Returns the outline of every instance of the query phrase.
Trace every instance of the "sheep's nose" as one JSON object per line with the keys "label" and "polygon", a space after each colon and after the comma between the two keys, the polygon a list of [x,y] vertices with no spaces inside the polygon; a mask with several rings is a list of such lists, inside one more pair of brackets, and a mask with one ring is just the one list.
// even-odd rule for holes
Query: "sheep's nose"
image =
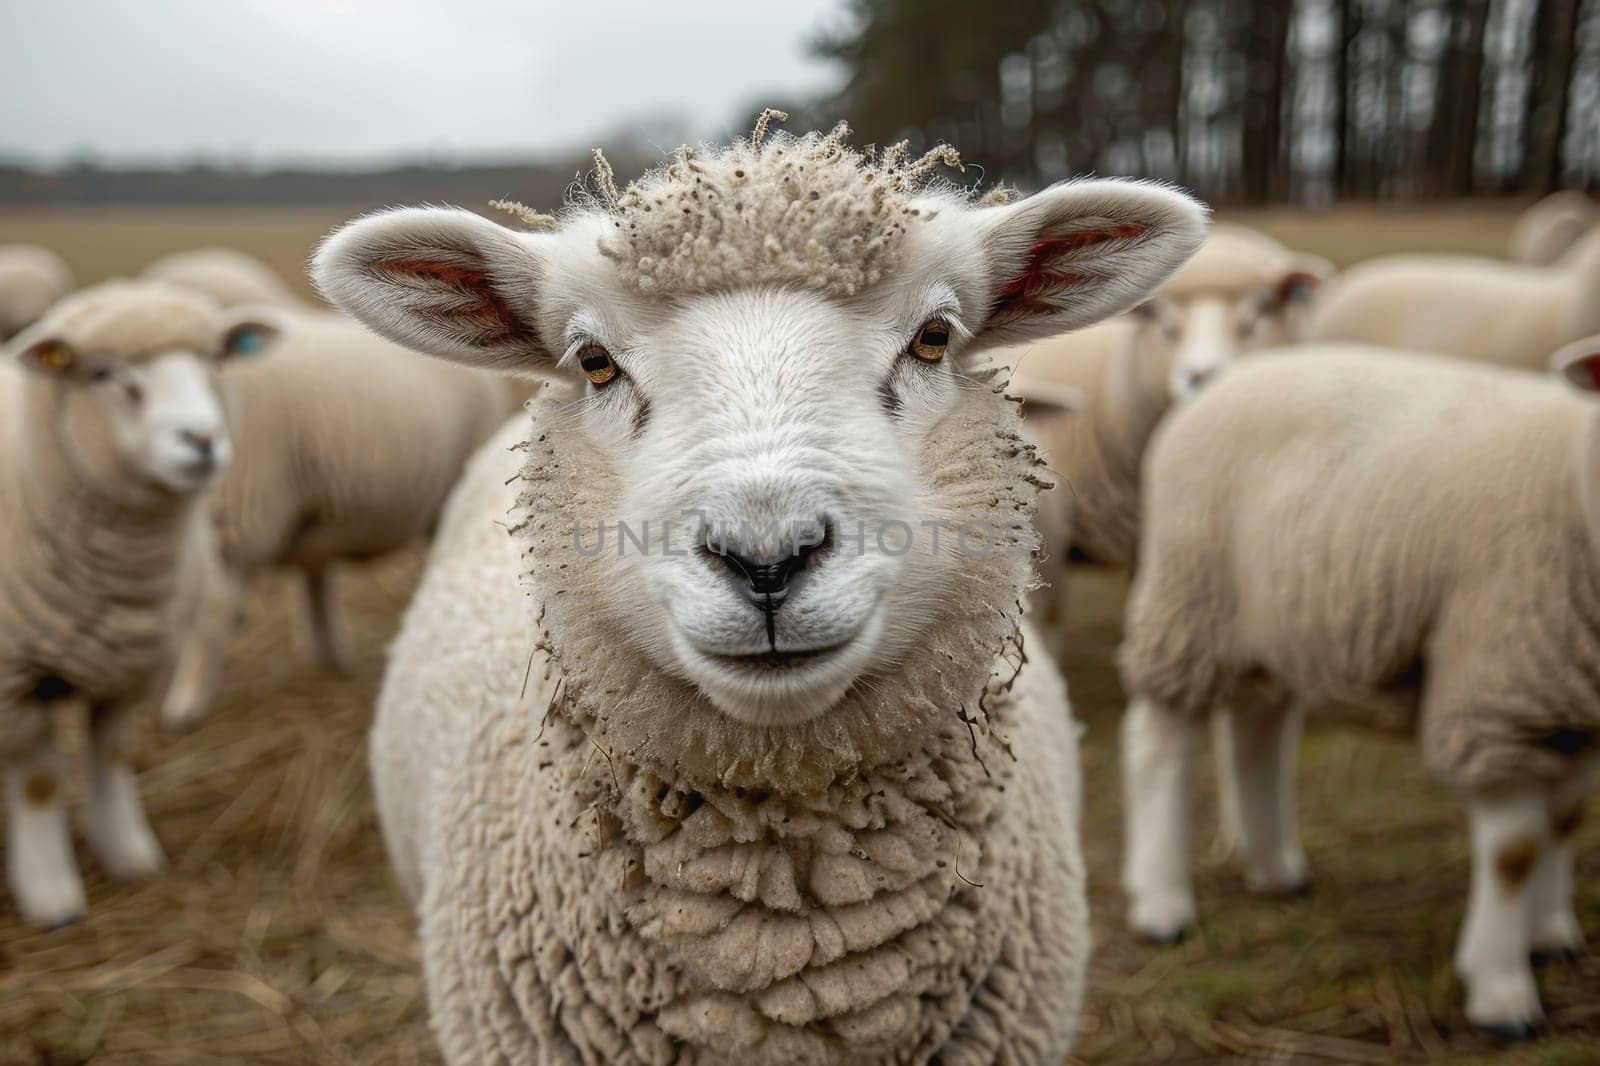
{"label": "sheep's nose", "polygon": [[180,439],[196,451],[201,459],[209,460],[215,456],[216,438],[212,432],[183,429],[179,431]]}
{"label": "sheep's nose", "polygon": [[722,542],[708,532],[704,541],[704,551],[718,559],[739,582],[744,593],[752,603],[763,608],[776,607],[786,598],[793,577],[805,568],[812,556],[829,542],[831,530],[826,520],[813,523],[810,528],[816,536],[796,535],[790,544],[775,551],[748,550],[740,546]]}

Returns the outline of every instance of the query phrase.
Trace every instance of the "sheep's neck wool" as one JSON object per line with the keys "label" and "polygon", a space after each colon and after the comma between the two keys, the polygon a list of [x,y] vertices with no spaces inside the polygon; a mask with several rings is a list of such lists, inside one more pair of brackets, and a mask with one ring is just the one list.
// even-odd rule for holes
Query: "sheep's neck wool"
{"label": "sheep's neck wool", "polygon": [[82,426],[78,440],[66,441],[60,422],[61,388],[52,382],[30,381],[19,387],[18,425],[0,431],[0,529],[16,547],[0,567],[0,632],[9,636],[0,654],[0,692],[17,696],[32,688],[44,666],[89,698],[126,689],[130,680],[150,679],[168,660],[173,625],[167,611],[178,595],[178,565],[197,515],[194,501],[125,483],[118,472],[114,490],[89,474],[83,465],[105,466],[111,447],[109,439],[94,439]]}
{"label": "sheep's neck wool", "polygon": [[[628,643],[611,596],[608,554],[583,557],[571,542],[571,519],[615,506],[616,482],[578,434],[540,431],[561,421],[556,403],[536,400],[515,530],[529,567],[525,583],[542,621],[541,647],[557,677],[532,688],[556,694],[474,737],[466,759],[505,790],[475,794],[479,830],[504,841],[451,892],[496,899],[496,949],[506,994],[545,1046],[604,1061],[834,1063],[877,1061],[990,1061],[1004,1046],[1043,1057],[1053,1038],[1028,1020],[1065,991],[1028,975],[1079,948],[1065,930],[1071,907],[1033,896],[1037,865],[1056,863],[1056,842],[1028,840],[1030,821],[1002,814],[1048,771],[1014,762],[1003,740],[1018,710],[1010,688],[1021,662],[1018,603],[1033,574],[1027,551],[995,551],[969,559],[926,628],[928,639],[892,672],[858,687],[820,719],[794,727],[760,729],[731,720]],[[922,475],[944,518],[1001,526],[1030,517],[1041,481],[1034,451],[1019,438],[1015,406],[990,389],[968,389],[924,458]],[[561,847],[523,847],[516,829],[531,816],[567,839]],[[578,892],[542,892],[537,886],[586,885]]]}

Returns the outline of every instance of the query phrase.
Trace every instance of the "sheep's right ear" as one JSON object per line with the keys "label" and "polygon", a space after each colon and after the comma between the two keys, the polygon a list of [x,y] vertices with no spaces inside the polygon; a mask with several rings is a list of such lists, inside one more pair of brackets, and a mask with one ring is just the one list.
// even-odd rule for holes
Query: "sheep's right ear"
{"label": "sheep's right ear", "polygon": [[1600,392],[1600,334],[1574,342],[1557,351],[1551,358],[1551,368],[1564,377],[1568,383],[1585,392]]}
{"label": "sheep's right ear", "polygon": [[470,212],[457,209],[400,209],[360,218],[330,235],[315,254],[310,273],[317,288],[331,302],[382,335],[409,348],[477,367],[508,370],[547,368],[554,361],[536,333],[534,297],[543,273],[543,260],[525,237]]}
{"label": "sheep's right ear", "polygon": [[32,372],[64,379],[77,376],[83,365],[83,361],[74,347],[67,342],[56,337],[46,335],[23,341],[16,351],[17,362],[25,369]]}

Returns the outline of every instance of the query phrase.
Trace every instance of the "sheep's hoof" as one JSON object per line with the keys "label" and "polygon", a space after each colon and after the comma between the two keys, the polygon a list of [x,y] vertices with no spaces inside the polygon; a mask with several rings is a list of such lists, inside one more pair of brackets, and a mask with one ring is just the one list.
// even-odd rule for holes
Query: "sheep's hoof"
{"label": "sheep's hoof", "polygon": [[1567,946],[1536,948],[1531,951],[1529,956],[1531,964],[1535,967],[1543,967],[1551,965],[1569,965],[1576,962],[1580,957],[1580,953],[1577,949]]}
{"label": "sheep's hoof", "polygon": [[1477,1027],[1484,1033],[1502,1041],[1509,1042],[1523,1041],[1535,1038],[1542,1032],[1543,1026],[1539,1021],[1524,1019],[1509,1022],[1490,1024],[1481,1024]]}

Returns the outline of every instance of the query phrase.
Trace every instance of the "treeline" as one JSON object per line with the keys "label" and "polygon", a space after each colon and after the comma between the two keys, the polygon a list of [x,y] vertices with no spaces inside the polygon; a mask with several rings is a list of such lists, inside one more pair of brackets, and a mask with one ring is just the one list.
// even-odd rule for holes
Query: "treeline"
{"label": "treeline", "polygon": [[1255,203],[1528,194],[1600,184],[1600,0],[1004,0],[852,0],[842,28],[815,41],[816,51],[841,63],[848,75],[841,93],[807,108],[813,118],[847,115],[863,140],[949,141],[1009,177],[1032,186],[1085,172],[1139,174],[1179,181],[1213,201]]}

